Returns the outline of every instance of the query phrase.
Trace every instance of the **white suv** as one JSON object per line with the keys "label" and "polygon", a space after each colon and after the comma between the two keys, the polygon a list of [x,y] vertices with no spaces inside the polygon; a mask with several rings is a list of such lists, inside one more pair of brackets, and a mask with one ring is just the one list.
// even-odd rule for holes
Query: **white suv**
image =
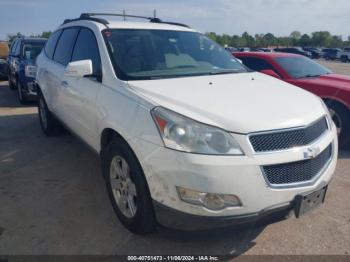
{"label": "white suv", "polygon": [[250,71],[223,48],[196,31],[182,24],[163,22],[155,17],[146,22],[114,21],[100,18],[102,14],[83,14],[80,18],[66,21],[52,35],[37,60],[37,81],[39,93],[39,115],[42,128],[46,135],[57,135],[61,123],[76,134],[101,156],[102,168],[111,202],[119,219],[127,228],[136,233],[147,233],[153,231],[157,222],[168,227],[192,230],[226,226],[244,222],[259,220],[270,214],[286,215],[293,209],[297,217],[323,202],[327,187],[335,170],[338,149],[336,129],[323,102],[311,93],[260,73]]}

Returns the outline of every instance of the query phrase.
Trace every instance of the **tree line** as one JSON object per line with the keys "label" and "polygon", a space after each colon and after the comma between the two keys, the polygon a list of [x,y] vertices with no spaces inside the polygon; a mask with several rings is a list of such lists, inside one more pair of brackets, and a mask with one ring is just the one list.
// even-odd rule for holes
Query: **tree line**
{"label": "tree line", "polygon": [[[49,38],[49,36],[50,36],[52,32],[50,31],[45,31],[39,34],[31,34],[30,37]],[[19,32],[15,34],[8,34],[7,36],[7,40],[9,43],[13,43],[12,42],[15,38],[24,35]]]}
{"label": "tree line", "polygon": [[333,35],[327,31],[320,31],[314,32],[310,34],[303,34],[298,31],[294,31],[288,36],[274,36],[272,33],[251,35],[245,31],[241,36],[237,35],[232,35],[224,34],[220,35],[213,32],[205,33],[208,37],[217,42],[223,46],[238,47],[248,47],[253,48],[260,47],[293,46],[310,47],[308,46],[317,47],[326,47],[339,48],[350,47],[350,36],[345,40],[339,35]]}
{"label": "tree line", "polygon": [[[306,47],[310,46],[317,47],[328,47],[339,48],[350,47],[350,36],[345,40],[339,35],[333,35],[327,31],[319,31],[311,33],[311,35],[307,34],[303,34],[298,31],[294,31],[288,36],[275,36],[271,33],[263,34],[256,34],[253,36],[246,32],[244,32],[241,36],[237,35],[232,35],[224,34],[220,35],[213,32],[205,33],[208,37],[217,42],[223,46],[240,47],[248,47],[253,48],[260,47],[283,46],[297,46]],[[47,38],[51,35],[52,31],[45,31],[40,34],[35,34],[29,35],[32,37],[40,37]],[[16,34],[8,34],[7,37],[9,42],[12,42],[14,38],[23,34],[19,33]]]}

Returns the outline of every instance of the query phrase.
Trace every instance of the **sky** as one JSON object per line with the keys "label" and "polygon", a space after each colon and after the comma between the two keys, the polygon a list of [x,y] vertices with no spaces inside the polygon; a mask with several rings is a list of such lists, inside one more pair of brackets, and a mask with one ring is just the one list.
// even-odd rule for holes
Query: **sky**
{"label": "sky", "polygon": [[232,34],[241,34],[246,31],[251,34],[270,32],[277,36],[288,36],[291,32],[296,30],[305,33],[310,33],[315,31],[326,30],[336,35],[342,35],[345,40],[350,34],[350,1],[346,0],[171,0],[39,0],[0,0],[0,39],[6,39],[7,35],[19,32],[25,35],[36,34],[46,31],[53,31],[67,18],[76,18],[83,12],[107,12],[120,13],[124,10],[130,14],[145,15],[149,16],[153,14],[153,10],[157,9],[157,16],[165,20],[175,21],[185,23],[202,32],[211,32]]}

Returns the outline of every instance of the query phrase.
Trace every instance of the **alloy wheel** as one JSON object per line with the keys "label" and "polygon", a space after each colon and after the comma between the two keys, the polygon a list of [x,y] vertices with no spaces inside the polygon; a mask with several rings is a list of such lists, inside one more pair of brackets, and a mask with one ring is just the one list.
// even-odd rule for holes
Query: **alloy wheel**
{"label": "alloy wheel", "polygon": [[112,190],[115,201],[122,214],[128,218],[132,218],[135,216],[137,209],[137,195],[136,186],[132,180],[129,165],[123,157],[119,156],[113,156],[110,166],[110,175],[109,177]]}

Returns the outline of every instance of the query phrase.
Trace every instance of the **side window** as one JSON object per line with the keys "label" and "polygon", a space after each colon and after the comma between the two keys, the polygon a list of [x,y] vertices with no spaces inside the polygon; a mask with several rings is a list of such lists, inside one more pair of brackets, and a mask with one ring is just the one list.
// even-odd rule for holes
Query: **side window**
{"label": "side window", "polygon": [[22,41],[18,40],[15,47],[14,51],[14,55],[16,56],[20,55],[20,51],[22,44],[21,46],[21,42]]}
{"label": "side window", "polygon": [[47,56],[51,59],[53,58],[53,56],[57,42],[62,32],[61,30],[54,32],[49,38],[45,46],[44,50]]}
{"label": "side window", "polygon": [[64,30],[61,36],[58,41],[54,55],[53,59],[57,62],[63,65],[67,65],[69,62],[71,58],[72,51],[76,38],[79,29],[77,28],[69,28]]}
{"label": "side window", "polygon": [[90,30],[88,29],[82,28],[78,36],[74,49],[72,57],[72,61],[75,61],[89,59],[92,61],[93,70],[93,74],[100,74],[102,70],[101,67],[101,63],[98,46],[94,33]]}
{"label": "side window", "polygon": [[16,46],[18,42],[18,40],[15,40],[12,44],[10,50],[10,54],[13,55],[14,55],[14,52],[16,48]]}
{"label": "side window", "polygon": [[247,66],[249,68],[255,71],[268,70],[268,69],[276,71],[274,69],[269,63],[262,59],[251,57],[241,57],[243,58],[238,58],[242,60],[243,64]]}

